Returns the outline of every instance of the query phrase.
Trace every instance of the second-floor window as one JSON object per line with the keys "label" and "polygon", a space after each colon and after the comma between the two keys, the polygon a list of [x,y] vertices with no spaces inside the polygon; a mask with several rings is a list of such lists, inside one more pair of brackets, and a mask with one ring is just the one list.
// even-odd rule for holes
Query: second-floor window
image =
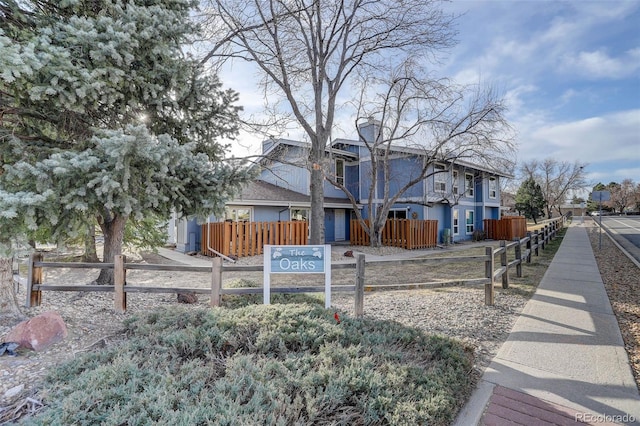
{"label": "second-floor window", "polygon": [[496,198],[497,196],[497,180],[495,177],[491,177],[490,179],[489,177],[489,198]]}
{"label": "second-floor window", "polygon": [[474,195],[474,178],[472,174],[465,174],[465,196],[468,197],[473,197]]}
{"label": "second-floor window", "polygon": [[337,159],[335,160],[336,180],[338,184],[344,185],[345,183],[345,161],[342,159]]}
{"label": "second-floor window", "polygon": [[442,193],[446,192],[446,169],[445,165],[441,164],[434,164],[434,191]]}
{"label": "second-floor window", "polygon": [[459,174],[457,170],[452,171],[452,194],[457,196],[459,193]]}

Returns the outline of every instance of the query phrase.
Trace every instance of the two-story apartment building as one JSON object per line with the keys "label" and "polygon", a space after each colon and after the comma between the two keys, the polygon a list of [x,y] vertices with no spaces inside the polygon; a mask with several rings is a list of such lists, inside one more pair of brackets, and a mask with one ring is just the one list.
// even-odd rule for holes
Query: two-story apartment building
{"label": "two-story apartment building", "polygon": [[[389,193],[394,194],[408,182],[422,173],[422,169],[427,166],[427,177],[408,188],[391,208],[387,217],[407,219],[438,219],[440,241],[447,237],[452,241],[471,240],[474,230],[482,229],[483,219],[498,219],[500,215],[500,191],[499,179],[507,175],[465,162],[427,159],[425,151],[407,147],[397,147],[389,158],[388,173],[378,170],[371,200],[375,208],[382,203],[385,181],[389,186]],[[231,220],[258,222],[308,220],[310,208],[310,174],[307,162],[310,144],[286,139],[271,139],[263,142],[263,158],[260,163],[261,171],[258,179],[246,187],[238,197],[227,204],[225,217],[209,219],[213,221]],[[325,238],[328,243],[349,240],[350,220],[355,217],[355,209],[360,209],[366,219],[372,178],[370,154],[362,140],[337,139],[326,151],[326,158],[329,165],[327,173],[340,182],[351,192],[358,204],[354,207],[342,190],[325,181]],[[184,222],[178,225],[177,248],[182,251],[198,250],[200,238],[198,227]],[[376,121],[370,121],[361,125],[359,134],[366,140],[376,134]]]}

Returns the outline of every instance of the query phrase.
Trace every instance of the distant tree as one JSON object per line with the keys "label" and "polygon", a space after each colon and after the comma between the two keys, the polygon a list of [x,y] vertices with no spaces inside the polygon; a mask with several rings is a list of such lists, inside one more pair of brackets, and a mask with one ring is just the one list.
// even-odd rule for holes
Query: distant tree
{"label": "distant tree", "polygon": [[585,170],[586,164],[577,162],[572,163],[565,161],[560,161],[550,158],[540,161],[534,160],[522,165],[522,173],[525,178],[532,178],[540,185],[545,202],[546,213],[548,218],[553,217],[553,209],[557,210],[560,215],[562,215],[561,205],[565,203],[570,192],[583,189],[586,185],[586,172]]}
{"label": "distant tree", "polygon": [[587,212],[591,212],[595,211],[599,209],[599,205],[591,198],[591,193],[595,191],[601,191],[608,190],[608,186],[600,182],[595,185],[594,185],[590,194],[587,200]]}
{"label": "distant tree", "polygon": [[515,198],[516,206],[516,210],[518,211],[526,217],[537,223],[537,218],[543,214],[546,202],[540,185],[532,178],[528,178],[523,182],[518,190]]}
{"label": "distant tree", "polygon": [[324,157],[335,123],[336,112],[355,77],[362,75],[386,76],[394,65],[410,58],[430,59],[440,50],[454,45],[453,19],[445,15],[438,0],[386,0],[372,1],[350,0],[345,1],[323,0],[207,0],[201,2],[215,46],[209,53],[208,58],[242,59],[255,64],[261,74],[259,80],[266,94],[265,99],[280,117],[290,117],[303,129],[311,144],[307,166],[310,173],[310,241],[315,244],[324,243]]}
{"label": "distant tree", "polygon": [[635,207],[638,195],[637,191],[638,187],[631,179],[625,179],[619,184],[614,184],[609,187],[611,193],[610,196],[610,200],[608,203],[615,212],[624,213],[629,208]]}
{"label": "distant tree", "polygon": [[[363,89],[358,108],[358,121],[368,120],[374,134],[366,136],[360,132],[359,139],[365,146],[367,153],[361,160],[361,172],[369,183],[368,188],[358,188],[368,194],[367,200],[356,199],[353,189],[331,173],[326,173],[327,181],[343,190],[350,200],[360,224],[368,235],[372,246],[380,246],[382,234],[390,209],[396,202],[400,201],[408,190],[433,175],[438,175],[443,182],[448,181],[448,190],[434,191],[430,198],[444,200],[455,206],[465,191],[454,192],[451,180],[453,168],[458,161],[472,162],[503,173],[513,150],[508,124],[503,115],[505,108],[501,100],[490,90],[466,93],[464,88],[455,87],[448,82],[418,79],[403,69],[401,74],[397,74],[387,80],[377,79],[371,86],[379,88],[379,93],[367,93]],[[365,204],[367,213],[366,221],[357,203]],[[371,117],[381,117],[380,121],[371,121]],[[438,163],[443,165],[444,169],[433,167]],[[361,129],[357,121],[356,127]]]}

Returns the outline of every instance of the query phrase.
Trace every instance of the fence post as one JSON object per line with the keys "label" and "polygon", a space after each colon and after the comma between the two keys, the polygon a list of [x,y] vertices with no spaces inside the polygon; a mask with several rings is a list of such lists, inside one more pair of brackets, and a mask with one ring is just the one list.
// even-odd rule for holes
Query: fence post
{"label": "fence post", "polygon": [[486,247],[485,252],[488,258],[485,262],[485,269],[486,275],[490,281],[488,284],[485,284],[485,305],[493,306],[494,302],[494,287],[493,289],[494,281],[494,264],[493,247]]}
{"label": "fence post", "polygon": [[527,240],[526,244],[527,256],[526,262],[529,263],[531,262],[532,250],[532,246],[533,234],[530,230],[527,233]]}
{"label": "fence post", "polygon": [[26,298],[25,307],[40,306],[42,297],[42,292],[39,290],[33,290],[33,286],[36,285],[42,284],[42,267],[35,267],[33,262],[40,262],[44,259],[42,253],[32,253],[30,256],[28,270],[26,288]]}
{"label": "fence post", "polygon": [[514,240],[518,242],[518,243],[515,247],[515,259],[517,260],[516,267],[516,274],[518,278],[522,277],[522,242],[518,237]]}
{"label": "fence post", "polygon": [[504,271],[501,278],[502,284],[503,289],[507,289],[509,286],[509,276],[507,256],[507,245],[505,240],[500,240],[500,246],[503,250],[500,257],[501,267],[504,267]]}
{"label": "fence post", "polygon": [[126,270],[124,264],[126,259],[124,255],[116,255],[114,258],[114,262],[113,266],[114,270],[114,307],[116,312],[123,313],[126,311],[127,297],[124,288],[126,281]]}
{"label": "fence post", "polygon": [[546,245],[548,241],[549,232],[548,225],[544,225],[543,229],[543,233],[542,248],[544,251]]}
{"label": "fence post", "polygon": [[210,306],[215,307],[220,306],[221,298],[222,276],[222,257],[214,257],[212,260],[212,270],[211,293]]}
{"label": "fence post", "polygon": [[535,246],[534,253],[535,251],[535,256],[539,256],[540,239],[540,235],[539,230],[535,230],[534,234],[535,242]]}
{"label": "fence post", "polygon": [[364,291],[365,269],[365,255],[360,253],[356,257],[356,274],[355,297],[355,304],[354,309],[356,318],[362,318],[364,309]]}

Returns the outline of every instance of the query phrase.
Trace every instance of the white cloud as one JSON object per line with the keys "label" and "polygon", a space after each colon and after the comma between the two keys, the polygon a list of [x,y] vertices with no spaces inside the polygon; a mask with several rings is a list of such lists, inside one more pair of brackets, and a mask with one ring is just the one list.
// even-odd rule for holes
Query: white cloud
{"label": "white cloud", "polygon": [[636,48],[628,51],[623,55],[619,57],[613,57],[603,50],[589,51],[582,51],[575,55],[567,55],[563,60],[560,67],[561,71],[567,74],[578,75],[592,80],[599,79],[617,79],[630,77],[636,74],[640,68],[640,49]]}
{"label": "white cloud", "polygon": [[546,124],[538,123],[535,127],[526,122],[516,124],[520,131],[521,149],[521,159],[525,161],[536,158],[542,158],[551,157],[560,159],[575,160],[592,164],[615,161],[636,161],[640,165],[640,110],[636,109],[564,123],[545,122]]}

